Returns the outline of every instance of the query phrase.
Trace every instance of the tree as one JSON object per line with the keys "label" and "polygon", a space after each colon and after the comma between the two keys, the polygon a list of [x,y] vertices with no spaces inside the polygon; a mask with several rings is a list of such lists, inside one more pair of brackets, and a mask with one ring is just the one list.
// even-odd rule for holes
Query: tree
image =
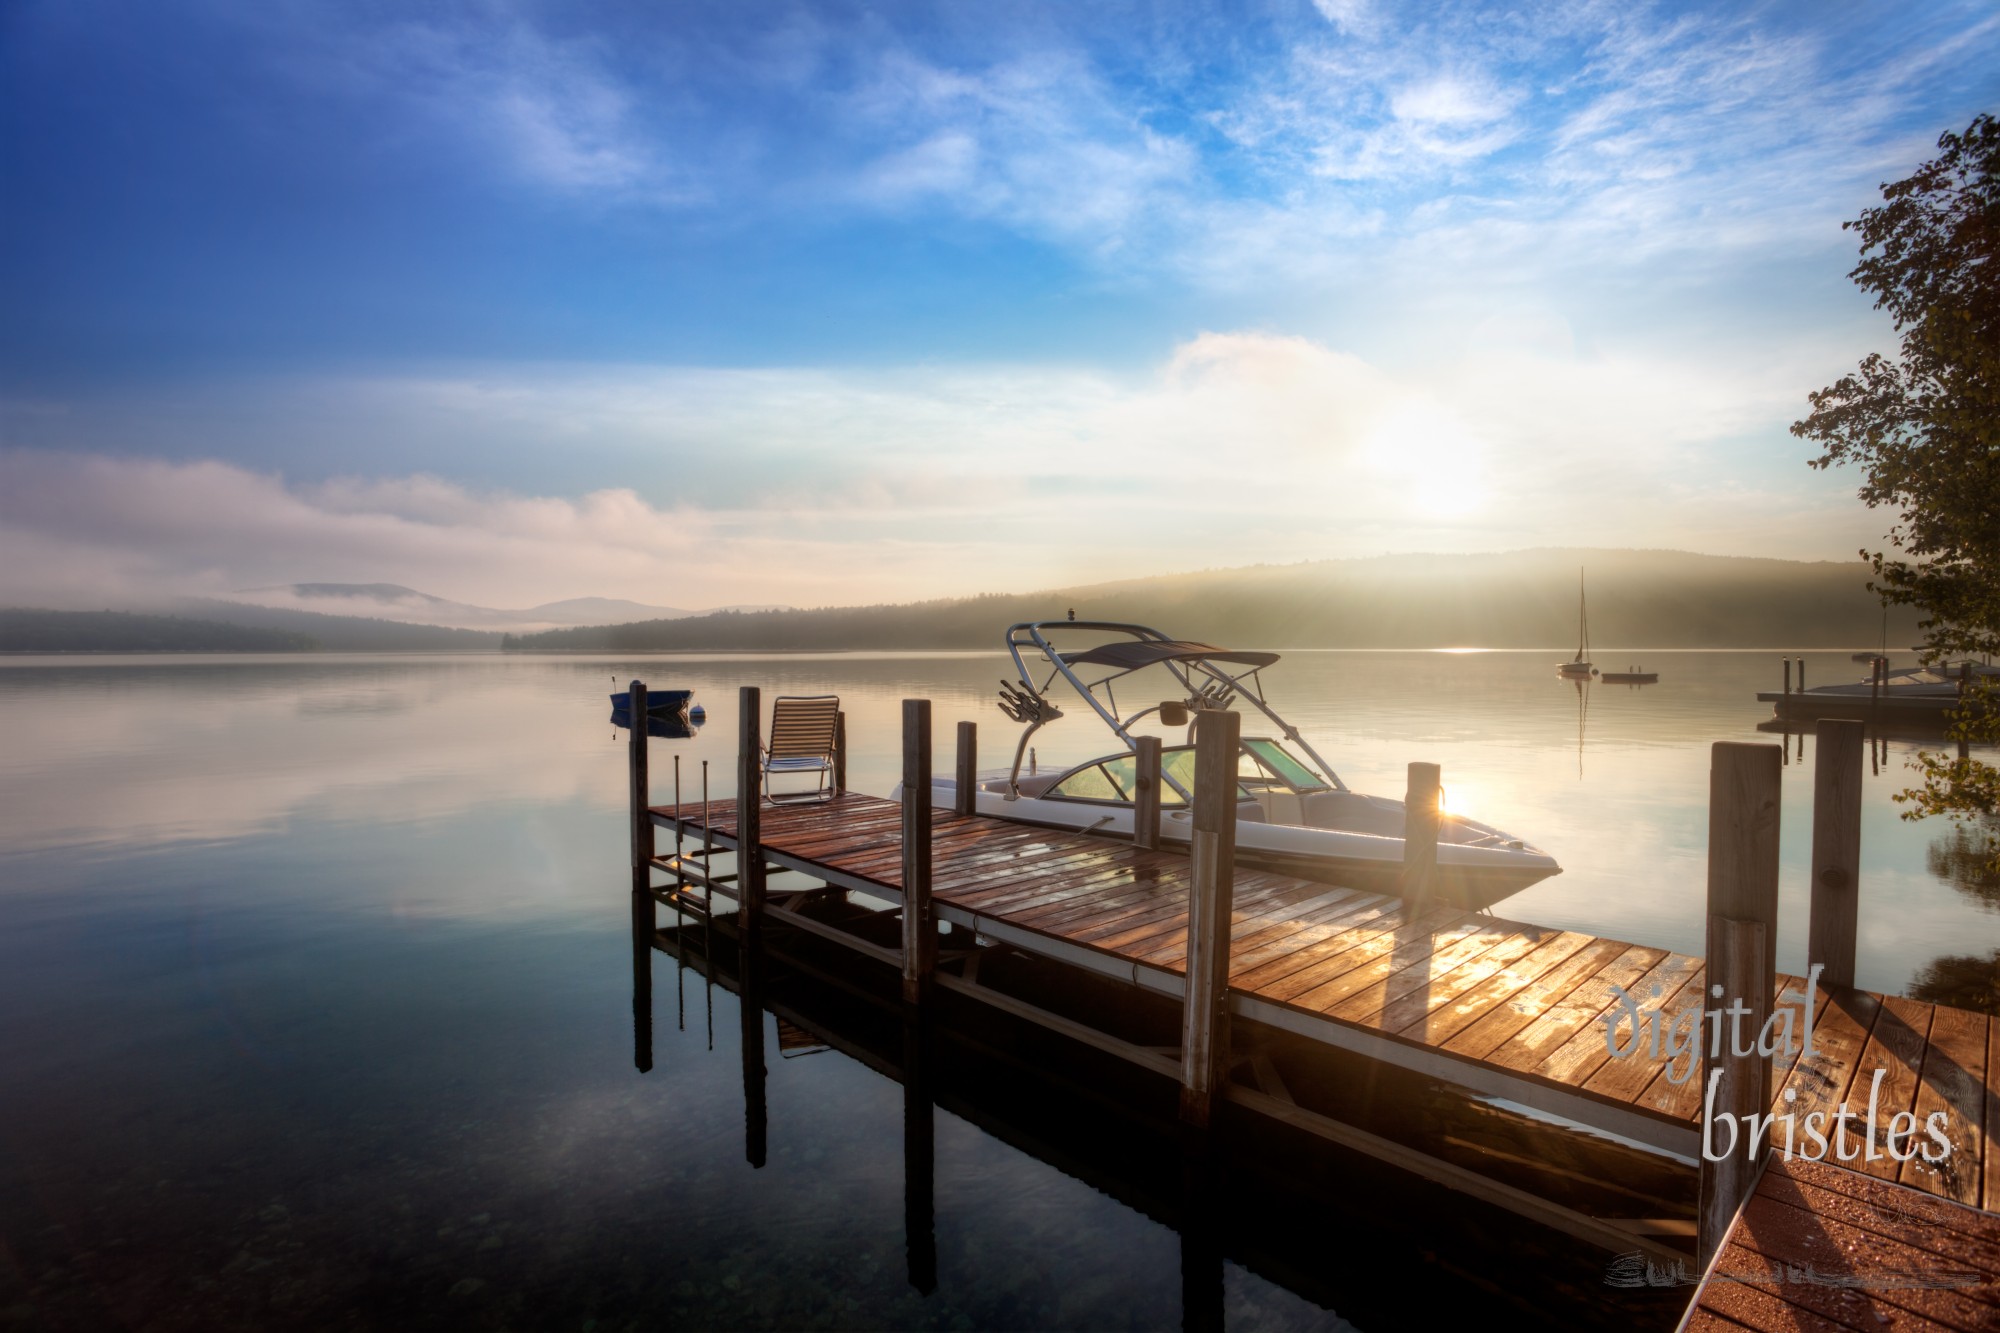
{"label": "tree", "polygon": [[[1981,113],[1962,135],[1947,132],[1937,141],[1941,152],[1907,179],[1882,186],[1883,203],[1842,226],[1860,233],[1862,259],[1849,276],[1888,311],[1901,338],[1896,361],[1874,353],[1834,385],[1809,395],[1811,413],[1790,430],[1824,449],[1813,468],[1853,463],[1864,470],[1859,496],[1870,508],[1889,506],[1896,515],[1887,537],[1902,557],[1863,550],[1877,576],[1870,586],[1888,603],[1922,608],[1925,661],[2000,651],[2000,121]],[[2000,814],[2000,771],[1980,761],[1921,755],[1925,786],[1897,797],[1915,805],[1905,818],[1937,813],[1993,817]],[[1981,690],[1958,711],[1951,733],[1959,740],[2000,741],[2000,710],[1990,690]]]}

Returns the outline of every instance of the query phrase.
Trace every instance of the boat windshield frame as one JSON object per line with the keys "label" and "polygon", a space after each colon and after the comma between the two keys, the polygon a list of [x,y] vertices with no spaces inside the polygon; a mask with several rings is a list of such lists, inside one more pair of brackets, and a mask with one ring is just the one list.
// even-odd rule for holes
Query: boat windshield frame
{"label": "boat windshield frame", "polygon": [[[1028,740],[1041,725],[1062,715],[1046,694],[1058,679],[1067,682],[1130,751],[1137,752],[1137,739],[1129,728],[1162,706],[1155,702],[1121,718],[1113,687],[1116,681],[1152,666],[1164,667],[1184,689],[1190,713],[1227,709],[1237,698],[1250,702],[1305,756],[1334,791],[1349,790],[1330,765],[1265,698],[1260,672],[1279,661],[1279,653],[1242,652],[1174,639],[1153,628],[1132,623],[1071,620],[1020,622],[1007,629],[1006,644],[1021,687],[1044,708],[1028,720],[1009,775],[1008,799],[1018,798],[1018,776]],[[1111,652],[1095,662],[1088,660],[1099,644],[1079,649],[1060,649],[1049,636],[1072,632],[1122,635],[1152,651]],[[1190,803],[1193,794],[1172,775],[1163,773],[1163,782]],[[1109,669],[1104,676],[1087,681],[1077,667],[1102,665]],[[1194,736],[1191,716],[1188,740]]]}

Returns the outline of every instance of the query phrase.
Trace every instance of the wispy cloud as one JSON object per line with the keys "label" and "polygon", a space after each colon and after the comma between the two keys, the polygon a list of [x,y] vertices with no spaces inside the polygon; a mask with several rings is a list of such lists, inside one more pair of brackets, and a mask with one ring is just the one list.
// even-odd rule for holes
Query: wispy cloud
{"label": "wispy cloud", "polygon": [[[1949,6],[1895,28],[1886,17],[1848,14],[1805,25],[1779,14],[1547,0],[1506,11],[1318,0],[1317,15],[1263,16],[1258,41],[1219,50],[1164,19],[1139,35],[1090,21],[997,20],[984,43],[954,42],[911,15],[801,14],[753,35],[726,24],[651,35],[656,51],[610,35],[557,34],[541,15],[508,6],[373,25],[329,21],[316,58],[300,67],[486,149],[502,170],[595,208],[622,202],[702,214],[719,225],[761,225],[796,212],[995,225],[1068,249],[1116,274],[1259,288],[1326,279],[1437,247],[1457,262],[1641,264],[1676,249],[1743,256],[1805,241],[1820,245],[1887,169],[1908,163],[1938,131],[1925,116],[1944,73],[1961,77],[2000,54],[2000,16]],[[1121,48],[1141,35],[1156,55],[1138,78]],[[1468,231],[1493,254],[1466,254]]]}
{"label": "wispy cloud", "polygon": [[381,131],[386,138],[440,130],[484,156],[500,174],[573,197],[599,202],[620,200],[679,207],[708,199],[712,185],[680,142],[670,97],[626,77],[605,40],[587,35],[558,37],[502,5],[457,22],[442,14],[394,20],[375,28],[328,22],[305,54],[287,58],[288,73],[377,109],[398,108],[401,126]]}
{"label": "wispy cloud", "polygon": [[1196,154],[1183,140],[1152,128],[1138,109],[1125,104],[1089,62],[1072,52],[1054,51],[971,69],[944,68],[905,51],[886,52],[863,83],[840,101],[862,143],[889,143],[864,159],[854,174],[850,197],[861,204],[900,210],[920,201],[968,216],[998,220],[1036,234],[1101,250],[1123,246],[1133,225],[1162,194],[1188,188]]}

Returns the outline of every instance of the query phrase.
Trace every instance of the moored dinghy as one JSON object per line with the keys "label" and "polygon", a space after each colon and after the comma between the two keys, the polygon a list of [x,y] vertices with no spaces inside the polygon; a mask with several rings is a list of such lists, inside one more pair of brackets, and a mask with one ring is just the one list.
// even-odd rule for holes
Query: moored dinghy
{"label": "moored dinghy", "polygon": [[[1075,829],[1128,839],[1133,835],[1137,766],[1135,727],[1151,717],[1154,725],[1189,728],[1188,741],[1162,743],[1161,838],[1168,845],[1188,842],[1194,781],[1193,713],[1247,703],[1266,718],[1277,735],[1257,735],[1246,725],[1239,756],[1237,864],[1375,892],[1397,893],[1403,866],[1404,802],[1351,791],[1297,730],[1264,697],[1260,673],[1280,660],[1275,652],[1242,652],[1172,638],[1145,626],[1115,622],[1043,621],[1014,625],[1006,636],[1018,679],[1002,683],[1000,708],[1023,727],[1010,769],[981,775],[973,806],[981,814],[1028,824]],[[1443,902],[1481,908],[1561,870],[1554,858],[1506,832],[1448,812],[1439,821],[1436,894]],[[1059,678],[1072,688],[1127,748],[1086,762],[1022,774],[1031,737],[1064,714],[1049,692]],[[1180,696],[1120,716],[1114,686],[1151,667],[1166,673]],[[957,797],[954,777],[933,776],[933,804],[951,806]],[[1100,640],[1078,648],[1056,646],[1074,633]]]}

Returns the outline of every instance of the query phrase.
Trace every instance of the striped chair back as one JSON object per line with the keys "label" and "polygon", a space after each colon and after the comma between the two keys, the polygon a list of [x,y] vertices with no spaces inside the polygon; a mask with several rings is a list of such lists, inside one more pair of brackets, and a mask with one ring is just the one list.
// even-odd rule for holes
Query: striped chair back
{"label": "striped chair back", "polygon": [[766,747],[768,761],[822,758],[831,759],[835,752],[839,697],[834,695],[814,696],[781,696],[774,700],[770,732]]}

